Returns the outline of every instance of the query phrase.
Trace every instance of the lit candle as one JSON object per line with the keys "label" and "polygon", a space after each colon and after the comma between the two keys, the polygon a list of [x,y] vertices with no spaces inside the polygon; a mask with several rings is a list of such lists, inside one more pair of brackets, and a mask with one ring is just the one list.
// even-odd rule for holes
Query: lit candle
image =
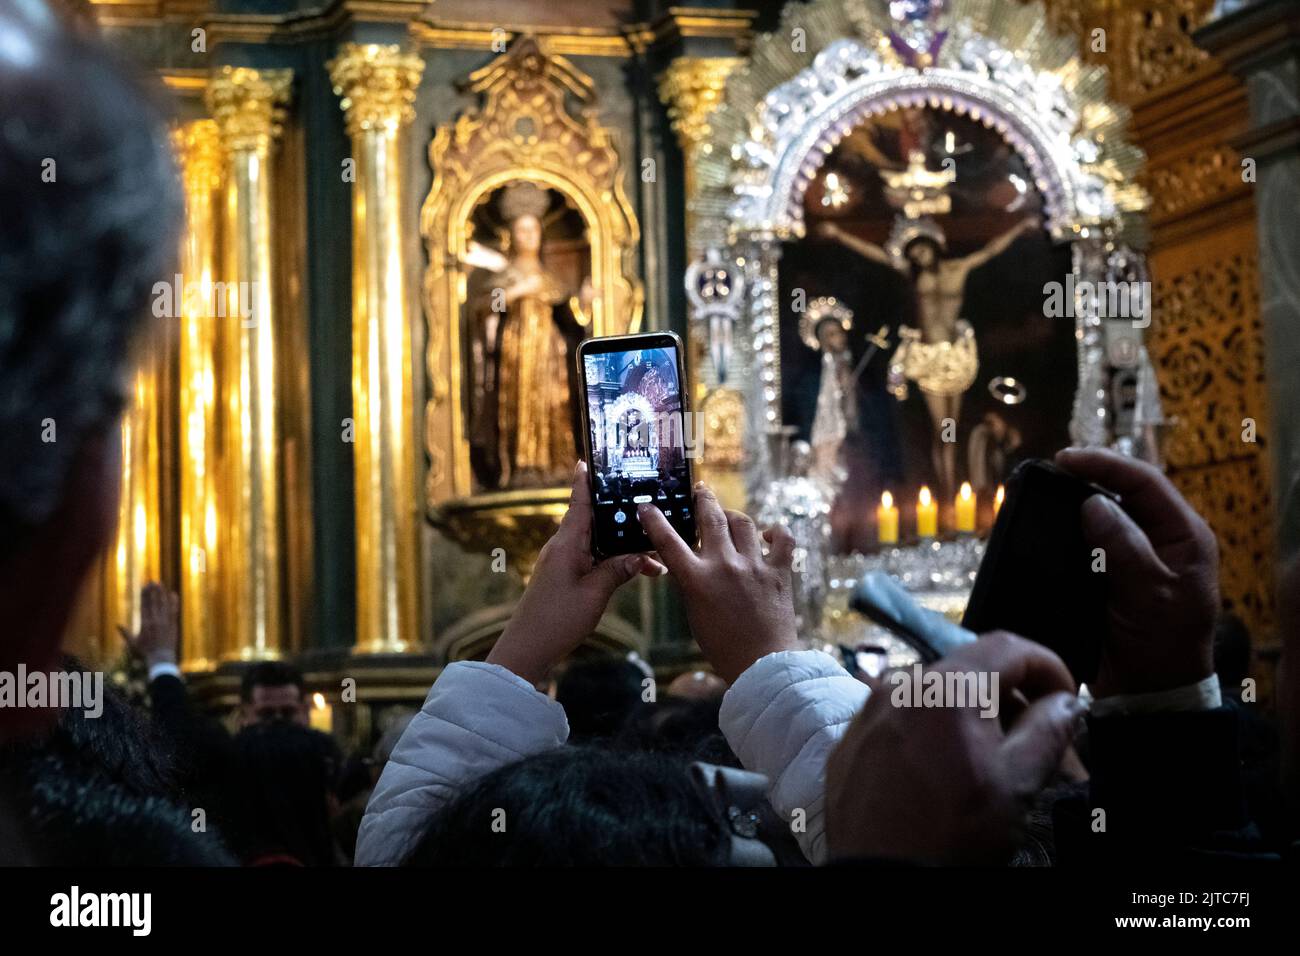
{"label": "lit candle", "polygon": [[309,724],[312,729],[327,733],[332,733],[332,707],[327,703],[323,694],[317,692],[312,695],[312,705],[309,711]]}
{"label": "lit candle", "polygon": [[960,533],[969,533],[974,531],[976,526],[976,497],[969,482],[963,482],[955,502],[956,530]]}
{"label": "lit candle", "polygon": [[1004,486],[1000,484],[996,490],[993,506],[993,513],[995,520],[996,518],[1005,498],[1005,490]]}
{"label": "lit candle", "polygon": [[922,486],[919,495],[917,509],[917,532],[919,537],[926,538],[933,537],[937,535],[938,512],[937,503],[933,500],[928,486]]}
{"label": "lit candle", "polygon": [[892,494],[888,491],[883,491],[881,498],[881,503],[877,510],[878,540],[880,544],[894,544],[898,543],[899,521],[899,509],[894,506]]}

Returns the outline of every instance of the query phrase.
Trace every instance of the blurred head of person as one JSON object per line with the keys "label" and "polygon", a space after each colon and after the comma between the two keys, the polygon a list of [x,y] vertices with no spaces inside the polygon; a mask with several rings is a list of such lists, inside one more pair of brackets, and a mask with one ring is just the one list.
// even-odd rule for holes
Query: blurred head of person
{"label": "blurred head of person", "polygon": [[240,724],[243,728],[259,723],[283,721],[309,727],[309,710],[303,675],[295,666],[279,661],[265,661],[253,665],[244,672],[241,682]]}
{"label": "blurred head of person", "polygon": [[329,866],[336,862],[331,822],[338,808],[335,786],[340,767],[339,752],[330,736],[282,719],[247,726],[236,735],[228,797],[227,841],[244,865]]}
{"label": "blurred head of person", "polygon": [[568,746],[530,757],[486,775],[457,797],[437,815],[406,863],[412,866],[720,866],[728,862],[731,840],[728,824],[692,785],[685,760],[661,754],[610,750],[599,746]]}
{"label": "blurred head of person", "polygon": [[[170,754],[148,719],[111,685],[106,686],[96,715],[77,708],[63,709],[56,724],[38,734],[0,746],[0,803],[8,804],[10,824],[16,827],[18,837],[6,842],[0,834],[0,862],[84,866],[156,865],[211,865],[231,862],[214,834],[193,828],[194,817],[181,801]],[[77,660],[67,657],[64,670],[87,672]]]}
{"label": "blurred head of person", "polygon": [[[58,669],[58,643],[85,574],[111,537],[119,492],[120,444],[117,421],[129,394],[129,351],[145,321],[153,287],[173,274],[183,203],[161,107],[104,45],[68,26],[45,3],[17,0],[0,4],[0,243],[0,617],[6,624],[0,640],[0,668],[11,670],[19,662],[43,671]],[[12,719],[30,712],[15,709],[0,716],[0,735],[15,728]]]}
{"label": "blurred head of person", "polygon": [[645,706],[645,681],[652,676],[644,663],[626,657],[610,655],[576,660],[563,671],[556,684],[556,699],[564,708],[570,727],[570,741],[581,742],[613,738],[620,734],[629,721]]}

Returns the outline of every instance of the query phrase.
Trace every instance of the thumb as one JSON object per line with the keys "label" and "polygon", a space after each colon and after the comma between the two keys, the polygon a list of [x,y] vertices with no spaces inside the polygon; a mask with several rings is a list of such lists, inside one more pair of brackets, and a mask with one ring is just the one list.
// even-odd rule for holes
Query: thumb
{"label": "thumb", "polygon": [[619,587],[638,575],[647,559],[640,553],[609,558],[599,564],[584,576],[582,583],[595,590],[606,602]]}
{"label": "thumb", "polygon": [[1035,794],[1049,781],[1074,738],[1076,719],[1084,711],[1084,705],[1073,693],[1057,692],[1038,699],[1024,711],[1008,731],[1002,747],[1003,757],[1011,780],[1018,794],[1028,796]]}

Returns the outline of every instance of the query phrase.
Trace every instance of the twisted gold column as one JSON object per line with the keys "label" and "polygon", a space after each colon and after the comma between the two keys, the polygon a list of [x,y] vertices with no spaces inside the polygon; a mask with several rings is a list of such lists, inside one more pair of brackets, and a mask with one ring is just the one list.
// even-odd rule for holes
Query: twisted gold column
{"label": "twisted gold column", "polygon": [[218,534],[219,497],[218,490],[220,451],[217,442],[217,350],[218,319],[213,313],[213,289],[218,266],[216,201],[221,182],[222,159],[216,122],[200,119],[176,129],[172,139],[181,166],[186,202],[186,220],[179,263],[187,295],[181,296],[179,374],[180,579],[182,659],[187,669],[200,670],[215,667],[219,654],[217,636],[221,618],[218,603],[221,597]]}
{"label": "twisted gold column", "polygon": [[419,503],[414,437],[413,362],[402,229],[403,165],[399,148],[403,129],[414,118],[413,101],[424,63],[418,56],[403,54],[397,46],[345,44],[328,67],[335,92],[341,97],[355,162],[353,205],[353,393],[357,603],[356,650],[363,653],[395,653],[417,644],[419,621],[419,584],[417,542]]}
{"label": "twisted gold column", "polygon": [[226,66],[213,76],[207,90],[207,104],[217,126],[224,157],[223,273],[226,316],[217,315],[224,358],[222,397],[226,414],[226,473],[222,497],[226,538],[222,552],[228,596],[223,658],[248,660],[275,657],[281,652],[282,606],[275,357],[274,277],[270,219],[272,187],[271,152],[291,89],[291,70],[259,70]]}

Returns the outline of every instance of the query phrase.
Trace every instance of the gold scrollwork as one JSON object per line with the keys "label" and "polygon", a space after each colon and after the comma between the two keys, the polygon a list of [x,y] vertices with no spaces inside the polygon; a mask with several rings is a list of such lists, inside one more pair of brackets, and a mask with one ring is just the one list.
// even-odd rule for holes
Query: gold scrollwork
{"label": "gold scrollwork", "polygon": [[[463,393],[463,346],[460,311],[467,276],[461,264],[469,246],[471,214],[483,198],[512,181],[526,180],[558,191],[576,208],[585,223],[591,254],[591,332],[597,336],[638,331],[643,311],[643,291],[635,272],[635,249],[640,236],[637,221],[623,188],[623,169],[611,132],[596,120],[593,79],[531,37],[522,37],[504,54],[468,77],[464,89],[480,98],[480,104],[438,130],[428,152],[435,179],[421,211],[421,231],[430,259],[423,279],[423,300],[429,331],[426,358],[430,390],[426,414],[426,446],[431,461],[425,485],[430,509],[474,495]],[[500,494],[502,508],[523,504]],[[543,508],[552,523],[554,508]]]}

